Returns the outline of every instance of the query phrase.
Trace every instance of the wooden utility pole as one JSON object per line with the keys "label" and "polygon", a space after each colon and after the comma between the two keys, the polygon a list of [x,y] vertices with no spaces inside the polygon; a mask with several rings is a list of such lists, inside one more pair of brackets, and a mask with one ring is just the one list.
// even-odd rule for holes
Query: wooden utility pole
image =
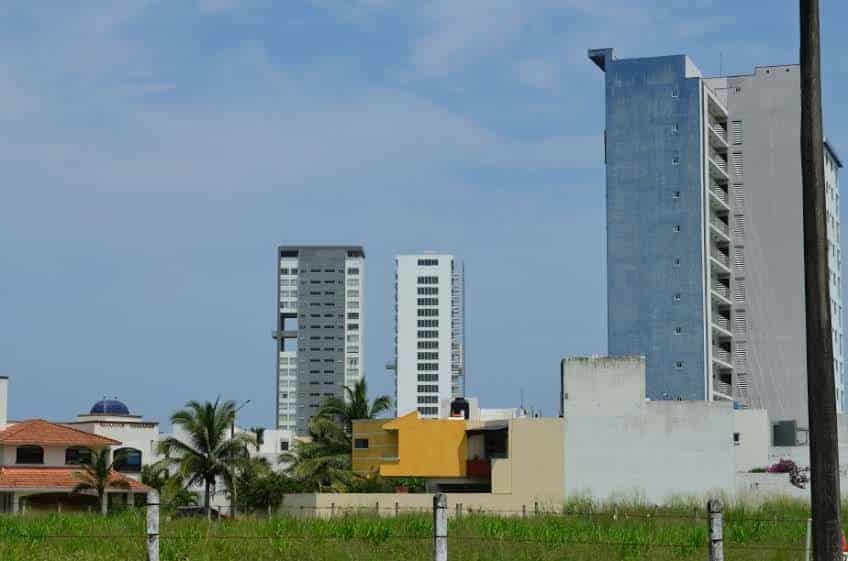
{"label": "wooden utility pole", "polygon": [[841,529],[836,404],[830,305],[825,194],[821,88],[819,0],[800,0],[801,135],[806,321],[807,380],[811,475],[811,501],[813,525],[813,548],[815,561],[836,561],[841,559]]}

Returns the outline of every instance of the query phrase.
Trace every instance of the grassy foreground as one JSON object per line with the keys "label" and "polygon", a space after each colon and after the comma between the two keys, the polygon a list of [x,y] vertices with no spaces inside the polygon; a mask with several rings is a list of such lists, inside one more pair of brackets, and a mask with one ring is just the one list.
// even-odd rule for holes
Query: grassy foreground
{"label": "grassy foreground", "polygon": [[[707,533],[704,509],[685,505],[658,510],[644,507],[621,508],[595,512],[577,503],[565,506],[562,512],[524,518],[472,513],[449,522],[449,558],[453,561],[548,560],[699,560],[706,559]],[[254,518],[209,523],[195,519],[162,519],[161,561],[367,560],[431,560],[432,515],[410,513],[381,518],[366,514],[340,516],[333,519],[280,517],[269,520]],[[105,518],[86,514],[34,514],[0,517],[0,558],[4,561],[142,561],[146,558],[143,511],[119,513]],[[808,510],[801,503],[775,502],[755,508],[732,507],[725,512],[725,558],[729,561],[773,560],[802,560]]]}

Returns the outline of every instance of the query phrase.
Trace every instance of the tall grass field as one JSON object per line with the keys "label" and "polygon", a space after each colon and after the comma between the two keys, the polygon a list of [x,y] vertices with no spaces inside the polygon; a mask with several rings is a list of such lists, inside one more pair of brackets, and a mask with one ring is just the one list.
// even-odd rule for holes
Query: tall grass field
{"label": "tall grass field", "polygon": [[[469,513],[449,521],[449,557],[452,561],[537,560],[595,561],[600,560],[705,560],[707,555],[707,521],[704,506],[682,505],[660,509],[645,507],[609,507],[595,511],[591,505],[566,504],[560,512],[508,517],[501,513]],[[227,561],[432,560],[432,515],[428,513],[402,513],[396,517],[378,517],[364,513],[323,517],[245,517],[208,523],[205,519],[174,519],[164,514],[161,524],[161,561]],[[42,513],[0,517],[0,561],[142,561],[146,559],[144,510],[109,515]],[[725,558],[729,560],[803,561],[808,506],[795,502],[772,502],[755,508],[739,506],[725,509]]]}

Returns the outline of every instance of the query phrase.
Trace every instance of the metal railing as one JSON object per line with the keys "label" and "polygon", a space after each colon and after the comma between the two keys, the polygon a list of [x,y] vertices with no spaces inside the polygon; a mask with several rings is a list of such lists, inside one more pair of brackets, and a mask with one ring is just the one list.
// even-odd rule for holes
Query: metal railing
{"label": "metal railing", "polygon": [[730,266],[730,260],[729,256],[716,249],[711,249],[710,253],[711,257],[712,257],[721,263],[729,268]]}
{"label": "metal railing", "polygon": [[711,217],[710,223],[720,231],[729,237],[730,232],[729,225],[723,221],[715,217]]}
{"label": "metal railing", "polygon": [[711,185],[711,192],[717,196],[724,203],[729,205],[729,194],[726,188],[725,188],[715,183]]}

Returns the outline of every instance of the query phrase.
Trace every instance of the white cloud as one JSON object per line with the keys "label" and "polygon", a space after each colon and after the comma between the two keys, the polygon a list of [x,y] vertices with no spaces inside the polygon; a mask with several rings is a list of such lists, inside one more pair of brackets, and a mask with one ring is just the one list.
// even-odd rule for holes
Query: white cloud
{"label": "white cloud", "polygon": [[557,60],[553,61],[540,59],[526,60],[518,64],[517,72],[519,80],[523,83],[534,88],[542,90],[556,90],[559,85],[559,74],[562,63]]}
{"label": "white cloud", "polygon": [[419,15],[424,22],[425,32],[412,43],[412,65],[417,73],[424,76],[451,72],[462,68],[480,58],[503,49],[519,35],[523,23],[521,2],[517,0],[434,0],[420,10]]}

